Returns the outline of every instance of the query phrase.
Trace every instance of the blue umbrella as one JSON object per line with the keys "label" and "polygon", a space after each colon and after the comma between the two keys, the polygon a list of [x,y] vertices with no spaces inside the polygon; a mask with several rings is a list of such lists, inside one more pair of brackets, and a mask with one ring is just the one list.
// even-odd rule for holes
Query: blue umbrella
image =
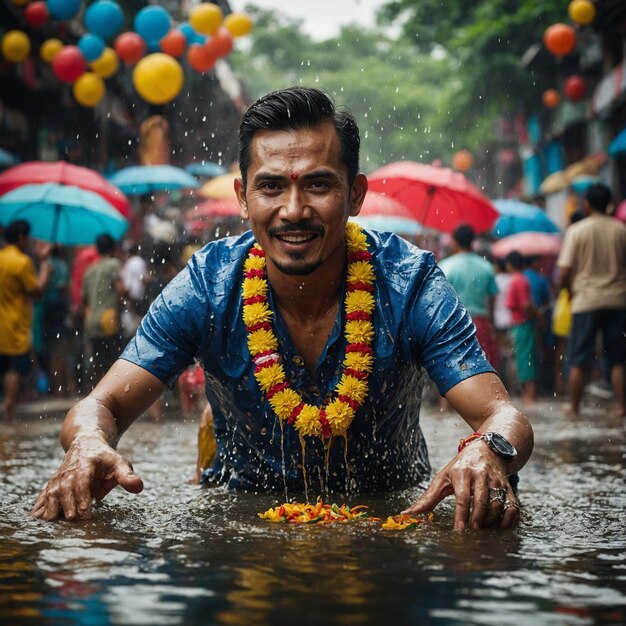
{"label": "blue umbrella", "polygon": [[500,215],[493,227],[491,232],[494,236],[499,238],[523,232],[533,231],[535,232],[558,233],[559,228],[543,211],[540,207],[512,199],[501,199],[493,201],[493,203]]}
{"label": "blue umbrella", "polygon": [[215,177],[227,173],[227,169],[223,166],[217,163],[209,161],[200,161],[202,162],[190,163],[184,169],[189,173],[195,176],[210,177]]}
{"label": "blue umbrella", "polygon": [[0,148],[0,167],[9,167],[19,163],[21,159],[16,155],[4,149]]}
{"label": "blue umbrella", "polygon": [[613,139],[609,145],[607,150],[609,155],[614,156],[626,152],[626,127]]}
{"label": "blue umbrella", "polygon": [[128,221],[108,202],[101,195],[73,186],[54,183],[23,185],[0,197],[0,223],[5,226],[14,221],[20,219],[27,221],[31,227],[31,236],[48,242],[71,246],[93,244],[100,234],[109,234],[115,239],[120,239],[128,228]]}
{"label": "blue umbrella", "polygon": [[169,165],[145,165],[141,166],[131,166],[118,171],[109,178],[110,182],[127,194],[143,195],[163,191],[191,188],[196,188],[200,185],[197,180],[184,169]]}
{"label": "blue umbrella", "polygon": [[580,194],[585,193],[590,186],[600,181],[599,177],[588,175],[580,175],[574,178],[570,186],[575,193]]}

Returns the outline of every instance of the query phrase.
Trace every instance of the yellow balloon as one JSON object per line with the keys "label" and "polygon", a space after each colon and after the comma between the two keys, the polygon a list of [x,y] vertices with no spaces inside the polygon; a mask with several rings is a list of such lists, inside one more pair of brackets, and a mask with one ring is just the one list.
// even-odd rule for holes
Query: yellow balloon
{"label": "yellow balloon", "polygon": [[117,71],[119,67],[119,61],[117,53],[111,47],[106,47],[104,51],[100,57],[89,64],[94,73],[103,78],[108,78],[114,75]]}
{"label": "yellow balloon", "polygon": [[152,104],[166,104],[175,98],[183,87],[184,75],[181,65],[171,56],[161,53],[153,53],[140,60],[133,70],[132,79],[136,90],[143,99]]}
{"label": "yellow balloon", "polygon": [[28,56],[31,47],[29,38],[23,31],[17,30],[11,30],[4,35],[0,43],[0,48],[4,57],[11,62],[21,62]]}
{"label": "yellow balloon", "polygon": [[251,17],[244,13],[231,13],[224,19],[224,27],[230,32],[233,37],[238,37],[247,35],[251,32],[253,24]]}
{"label": "yellow balloon", "polygon": [[102,99],[105,93],[106,89],[104,81],[101,77],[94,73],[90,72],[85,72],[74,82],[72,88],[74,96],[78,103],[86,107],[95,107]]}
{"label": "yellow balloon", "polygon": [[193,8],[190,12],[189,17],[189,22],[196,32],[207,35],[212,35],[219,27],[222,23],[223,19],[223,14],[222,10],[218,5],[211,3],[201,3]]}
{"label": "yellow balloon", "polygon": [[47,64],[51,64],[58,53],[62,49],[64,45],[62,41],[56,38],[51,38],[44,41],[41,46],[39,51],[41,59]]}
{"label": "yellow balloon", "polygon": [[587,25],[593,22],[596,15],[596,10],[594,4],[589,0],[572,0],[568,6],[568,16],[576,23],[582,25]]}

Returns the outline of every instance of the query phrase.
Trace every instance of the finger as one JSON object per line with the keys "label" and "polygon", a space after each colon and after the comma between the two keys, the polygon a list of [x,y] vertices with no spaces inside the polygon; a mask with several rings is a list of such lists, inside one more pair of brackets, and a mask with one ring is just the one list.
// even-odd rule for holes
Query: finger
{"label": "finger", "polygon": [[504,506],[504,511],[500,523],[500,527],[506,529],[515,527],[519,523],[520,517],[519,504],[515,498],[509,496]]}
{"label": "finger", "polygon": [[474,488],[471,524],[473,529],[477,529],[482,528],[485,518],[489,511],[489,498],[488,487],[486,482],[475,483]]}
{"label": "finger", "polygon": [[454,530],[464,530],[466,527],[470,516],[471,498],[471,486],[468,480],[461,479],[457,483],[454,490],[456,501],[454,523]]}
{"label": "finger", "polygon": [[131,493],[140,493],[143,489],[143,480],[133,472],[132,465],[126,461],[116,464],[114,472],[114,477],[118,484],[128,492]]}
{"label": "finger", "polygon": [[[503,511],[504,501],[499,498],[491,497],[489,507],[487,513],[484,520],[483,527],[488,528],[493,527],[499,525],[502,517]],[[506,500],[506,494],[505,497]]]}
{"label": "finger", "polygon": [[76,477],[75,494],[78,519],[91,519],[91,502],[92,496],[91,491],[94,472],[93,468],[90,467],[89,471],[82,472]]}
{"label": "finger", "polygon": [[403,514],[412,515],[432,511],[441,500],[453,493],[452,486],[446,481],[435,479],[415,503],[400,513]]}
{"label": "finger", "polygon": [[43,491],[41,491],[36,500],[30,512],[30,516],[35,516],[35,512],[41,511],[44,506],[46,501],[47,484]]}
{"label": "finger", "polygon": [[63,513],[66,520],[71,521],[75,520],[77,516],[76,498],[75,497],[73,486],[68,486],[61,491],[60,496],[60,504],[63,510]]}
{"label": "finger", "polygon": [[34,518],[42,518],[45,508],[45,500],[40,496],[28,515]]}
{"label": "finger", "polygon": [[41,518],[47,521],[53,521],[59,519],[60,515],[60,504],[57,498],[53,495],[49,494],[45,504],[43,514]]}

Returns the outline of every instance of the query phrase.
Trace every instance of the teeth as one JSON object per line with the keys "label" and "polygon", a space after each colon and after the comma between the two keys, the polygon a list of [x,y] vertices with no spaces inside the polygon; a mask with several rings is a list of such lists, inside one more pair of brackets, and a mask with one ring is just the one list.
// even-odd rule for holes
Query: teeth
{"label": "teeth", "polygon": [[308,236],[288,235],[287,235],[284,235],[280,237],[285,241],[291,243],[301,243],[307,241],[312,237]]}

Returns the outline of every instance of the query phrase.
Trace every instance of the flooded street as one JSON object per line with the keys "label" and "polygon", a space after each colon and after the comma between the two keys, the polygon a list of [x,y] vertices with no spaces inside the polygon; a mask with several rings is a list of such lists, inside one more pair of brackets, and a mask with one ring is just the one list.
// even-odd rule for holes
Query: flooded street
{"label": "flooded street", "polygon": [[[136,422],[119,445],[145,483],[144,493],[134,497],[117,489],[97,508],[93,520],[83,523],[46,523],[29,519],[26,514],[38,491],[60,462],[59,418],[29,418],[14,426],[3,424],[0,436],[0,623],[13,625],[70,624],[100,625],[251,624],[474,624],[557,625],[624,624],[626,620],[626,497],[625,476],[626,438],[623,418],[612,418],[602,406],[588,406],[580,419],[566,418],[560,402],[543,401],[529,414],[537,435],[534,455],[521,475],[520,496],[525,508],[525,522],[515,531],[452,532],[452,499],[437,508],[433,524],[394,534],[373,523],[326,527],[272,525],[257,518],[257,513],[279,503],[280,496],[238,495],[188,484],[195,464],[196,422],[170,419],[163,423]],[[423,406],[422,422],[435,470],[442,468],[467,430],[460,418]],[[348,503],[369,505],[373,514],[383,517],[400,512],[418,493],[401,492]]]}

